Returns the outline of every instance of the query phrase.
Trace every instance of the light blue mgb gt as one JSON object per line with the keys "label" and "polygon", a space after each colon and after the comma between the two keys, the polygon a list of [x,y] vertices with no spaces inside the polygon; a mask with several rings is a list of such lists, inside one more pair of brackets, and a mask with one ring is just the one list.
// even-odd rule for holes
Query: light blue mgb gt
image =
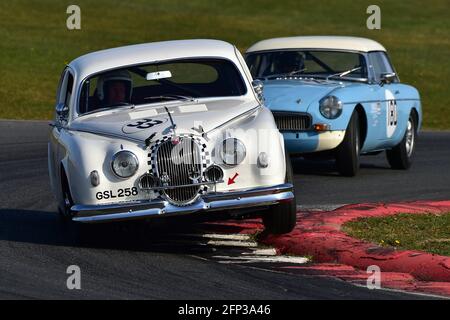
{"label": "light blue mgb gt", "polygon": [[415,147],[415,141],[422,122],[422,114],[419,93],[414,87],[401,83],[391,63],[384,47],[375,41],[363,38],[315,36],[282,38],[261,41],[248,48],[246,55],[246,60],[254,79],[254,87],[261,90],[266,104],[272,111],[279,129],[283,133],[287,150],[290,154],[330,156],[336,159],[338,171],[344,176],[354,176],[359,168],[359,158],[361,154],[375,154],[386,151],[388,161],[393,169],[408,169],[411,165]]}

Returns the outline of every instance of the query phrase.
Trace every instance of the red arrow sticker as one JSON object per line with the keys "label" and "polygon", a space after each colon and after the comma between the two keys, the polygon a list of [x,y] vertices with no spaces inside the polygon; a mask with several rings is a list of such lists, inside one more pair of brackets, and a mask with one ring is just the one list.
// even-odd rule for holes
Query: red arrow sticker
{"label": "red arrow sticker", "polygon": [[236,174],[231,178],[228,178],[228,185],[236,183],[235,182],[235,180],[239,174],[238,173],[234,173]]}

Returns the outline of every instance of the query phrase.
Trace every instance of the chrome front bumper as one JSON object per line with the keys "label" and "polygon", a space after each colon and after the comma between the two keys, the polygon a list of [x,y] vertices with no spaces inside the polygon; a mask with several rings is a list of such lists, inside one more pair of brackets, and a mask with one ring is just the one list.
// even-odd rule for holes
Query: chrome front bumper
{"label": "chrome front bumper", "polygon": [[207,194],[201,197],[195,203],[185,206],[176,206],[171,204],[167,201],[160,200],[154,201],[141,201],[102,205],[75,205],[71,208],[73,215],[73,220],[78,222],[89,223],[136,219],[162,215],[173,215],[186,214],[205,211],[231,210],[274,205],[280,202],[292,200],[294,197],[292,184],[282,184],[269,187],[264,187],[245,190],[216,193]]}

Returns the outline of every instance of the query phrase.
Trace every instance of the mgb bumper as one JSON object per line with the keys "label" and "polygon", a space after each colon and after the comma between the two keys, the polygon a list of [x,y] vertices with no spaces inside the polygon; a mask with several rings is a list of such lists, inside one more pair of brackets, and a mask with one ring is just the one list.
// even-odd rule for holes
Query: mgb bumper
{"label": "mgb bumper", "polygon": [[275,185],[277,186],[257,188],[232,192],[214,193],[204,195],[192,204],[185,206],[176,206],[171,204],[167,201],[160,200],[156,201],[143,201],[122,203],[103,205],[76,205],[71,208],[74,221],[89,223],[136,219],[162,215],[172,215],[185,214],[205,211],[230,210],[273,205],[285,201],[291,201],[294,197],[292,184]]}
{"label": "mgb bumper", "polygon": [[319,132],[314,131],[292,132],[283,132],[284,139],[286,148],[289,153],[309,153],[323,151],[327,150],[331,150],[337,147],[343,140],[345,136],[345,130],[335,130],[331,131]]}

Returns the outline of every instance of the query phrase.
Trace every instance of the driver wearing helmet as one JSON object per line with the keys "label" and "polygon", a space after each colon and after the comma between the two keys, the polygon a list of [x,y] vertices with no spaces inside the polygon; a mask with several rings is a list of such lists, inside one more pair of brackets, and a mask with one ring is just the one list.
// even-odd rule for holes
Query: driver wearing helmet
{"label": "driver wearing helmet", "polygon": [[124,103],[130,103],[132,94],[132,80],[130,75],[128,71],[124,70],[118,70],[116,71],[109,72],[101,76],[98,81],[97,88],[97,92],[98,98],[102,106],[110,106],[119,104]]}

